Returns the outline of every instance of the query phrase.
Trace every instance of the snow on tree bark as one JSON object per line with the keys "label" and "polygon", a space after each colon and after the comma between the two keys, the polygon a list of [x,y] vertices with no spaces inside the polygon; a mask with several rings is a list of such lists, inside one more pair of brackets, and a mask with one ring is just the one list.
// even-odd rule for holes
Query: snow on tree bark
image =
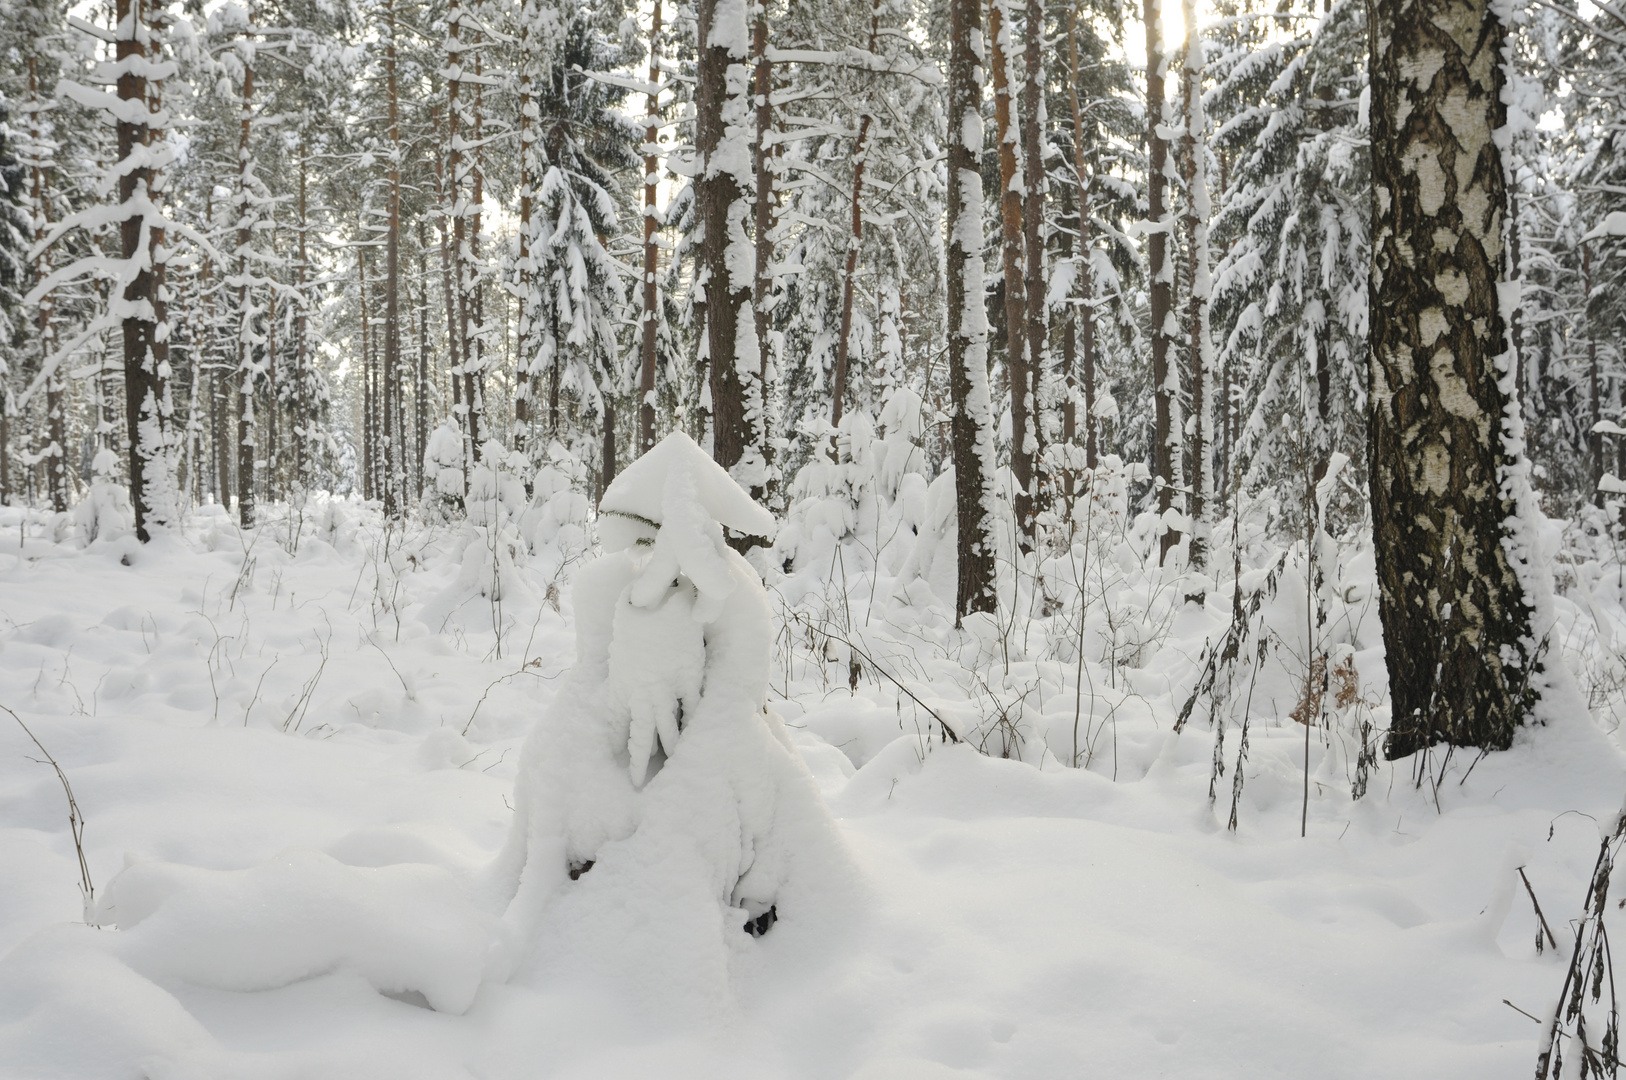
{"label": "snow on tree bark", "polygon": [[745,228],[752,209],[748,195],[752,181],[748,56],[750,37],[744,0],[701,0],[698,10],[699,59],[696,92],[696,199],[703,229],[699,255],[705,294],[705,351],[708,362],[713,458],[756,498],[766,492],[770,467],[765,453],[766,419],[760,349],[751,302],[756,253]]}
{"label": "snow on tree bark", "polygon": [[994,581],[995,469],[993,418],[987,375],[987,321],[983,295],[983,199],[979,163],[984,137],[979,103],[982,95],[984,46],[979,0],[952,0],[948,98],[946,250],[948,367],[952,405],[951,440],[957,511],[957,621],[972,612],[993,612],[996,608]]}
{"label": "snow on tree bark", "polygon": [[989,23],[1000,192],[1001,245],[1007,366],[1011,407],[1011,436],[1010,467],[1015,478],[1014,509],[1024,546],[1031,544],[1033,528],[1033,471],[1036,443],[1028,427],[1033,419],[1031,385],[1027,352],[1027,306],[1023,240],[1023,221],[1025,198],[1024,163],[1021,159],[1019,126],[1015,117],[1010,63],[1013,33],[1010,0],[989,0]]}
{"label": "snow on tree bark", "polygon": [[1154,402],[1154,444],[1152,450],[1152,474],[1158,486],[1158,511],[1166,517],[1160,541],[1160,558],[1165,558],[1180,539],[1179,531],[1169,524],[1169,511],[1176,508],[1176,494],[1180,481],[1178,462],[1183,442],[1179,413],[1179,375],[1170,363],[1170,350],[1177,333],[1173,311],[1174,264],[1168,249],[1174,224],[1167,205],[1167,192],[1172,166],[1168,151],[1168,138],[1173,125],[1165,89],[1167,62],[1162,24],[1163,0],[1145,0],[1147,119],[1148,132],[1147,209],[1149,300]]}

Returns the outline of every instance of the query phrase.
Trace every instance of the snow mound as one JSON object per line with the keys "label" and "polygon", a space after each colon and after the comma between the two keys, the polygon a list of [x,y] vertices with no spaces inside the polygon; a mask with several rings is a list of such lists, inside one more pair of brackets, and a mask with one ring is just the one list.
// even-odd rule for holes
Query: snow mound
{"label": "snow mound", "polygon": [[436,1011],[460,1014],[468,1009],[493,957],[498,925],[475,905],[464,887],[447,870],[427,865],[402,864],[372,868],[348,866],[321,852],[293,849],[264,864],[240,871],[217,871],[159,862],[134,863],[113,879],[98,909],[98,922],[119,928],[119,953],[133,969],[160,983],[176,982],[242,992],[274,989],[340,969],[358,971],[379,993],[420,993]]}

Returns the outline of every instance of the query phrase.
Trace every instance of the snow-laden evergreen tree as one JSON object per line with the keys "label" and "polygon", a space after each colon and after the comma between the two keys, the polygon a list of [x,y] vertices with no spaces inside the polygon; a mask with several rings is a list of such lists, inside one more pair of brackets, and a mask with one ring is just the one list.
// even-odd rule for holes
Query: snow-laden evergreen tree
{"label": "snow-laden evergreen tree", "polygon": [[[624,270],[604,244],[619,229],[618,187],[611,174],[637,165],[640,132],[621,110],[627,89],[593,73],[606,72],[623,60],[623,46],[585,16],[576,16],[566,26],[545,71],[536,81],[534,154],[536,187],[531,196],[530,231],[525,240],[527,283],[521,285],[526,334],[519,359],[520,373],[541,383],[537,405],[529,411],[532,437],[561,438],[569,445],[600,445],[600,471],[613,478],[615,463],[616,405],[630,397],[634,385],[632,353],[620,339],[626,298],[621,279]],[[598,438],[560,430],[572,407],[582,419],[597,418]]]}
{"label": "snow-laden evergreen tree", "polygon": [[1366,81],[1361,52],[1367,35],[1365,5],[1339,0],[1326,14],[1304,13],[1285,21],[1292,32],[1276,33],[1257,20],[1215,41],[1214,144],[1228,177],[1213,233],[1219,256],[1213,284],[1213,331],[1218,344],[1215,391],[1227,403],[1213,441],[1219,468],[1225,474],[1241,468],[1248,489],[1275,493],[1290,522],[1302,522],[1306,476],[1318,478],[1332,452],[1362,462],[1366,435],[1370,158],[1363,105]]}

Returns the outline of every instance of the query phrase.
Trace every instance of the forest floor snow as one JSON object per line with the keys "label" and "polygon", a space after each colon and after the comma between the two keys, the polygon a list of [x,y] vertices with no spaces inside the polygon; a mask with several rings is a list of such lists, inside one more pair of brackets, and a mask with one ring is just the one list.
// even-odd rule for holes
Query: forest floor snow
{"label": "forest floor snow", "polygon": [[[1312,771],[1306,838],[1299,838],[1304,727],[1283,719],[1253,728],[1246,809],[1234,834],[1207,799],[1213,737],[1197,724],[1174,736],[1167,696],[1119,723],[1117,772],[1003,760],[939,741],[878,692],[848,690],[845,669],[789,683],[781,711],[862,873],[863,903],[811,942],[768,932],[731,971],[731,1006],[699,1019],[652,986],[637,1004],[614,999],[543,963],[510,978],[501,932],[471,897],[509,829],[518,748],[574,654],[569,590],[536,580],[537,605],[504,615],[501,647],[480,601],[429,627],[418,615],[457,578],[445,530],[407,536],[385,555],[375,532],[338,522],[288,555],[270,527],[245,537],[217,513],[145,548],[125,539],[83,548],[33,535],[19,552],[17,518],[0,515],[0,697],[63,768],[83,813],[87,868],[103,904],[109,879],[131,866],[121,929],[87,926],[63,788],[19,725],[0,713],[0,1078],[721,1077],[894,1080],[1072,1077],[1525,1077],[1533,1069],[1539,1025],[1517,1012],[1550,1013],[1604,822],[1620,806],[1626,772],[1613,738],[1582,714],[1522,733],[1513,751],[1452,763],[1443,784],[1416,786],[1405,766],[1381,766],[1358,803]],[[1516,869],[1522,866],[1562,947],[1536,954],[1538,920]]]}

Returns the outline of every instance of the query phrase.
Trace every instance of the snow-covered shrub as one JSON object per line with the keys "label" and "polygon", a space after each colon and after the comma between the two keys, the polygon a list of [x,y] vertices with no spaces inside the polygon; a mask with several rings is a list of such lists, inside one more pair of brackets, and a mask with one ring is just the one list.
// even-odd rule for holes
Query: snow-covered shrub
{"label": "snow-covered shrub", "polygon": [[462,505],[465,490],[463,434],[454,421],[446,420],[432,432],[425,447],[425,472],[434,493],[425,492],[425,508],[446,515]]}
{"label": "snow-covered shrub", "polygon": [[544,574],[551,568],[555,571],[579,558],[591,547],[590,504],[582,490],[587,483],[587,472],[579,460],[557,441],[551,441],[547,449],[547,461],[537,471],[532,481],[529,507],[522,516],[520,528],[533,556],[550,565],[542,567]]}
{"label": "snow-covered shrub", "polygon": [[529,576],[522,571],[529,561],[530,548],[520,533],[520,520],[529,507],[523,476],[528,465],[522,453],[507,450],[494,439],[483,444],[480,460],[470,474],[459,574],[452,584],[427,603],[422,618],[437,631],[452,614],[477,598],[488,602],[492,628],[500,637],[505,627],[502,605],[518,600],[535,601],[539,599]]}
{"label": "snow-covered shrub", "polygon": [[117,480],[118,458],[114,451],[104,448],[97,452],[92,462],[93,477],[88,495],[73,509],[73,523],[81,530],[86,544],[101,540],[110,540],[127,535],[134,529],[134,517],[127,491]]}
{"label": "snow-covered shrub", "polygon": [[807,927],[848,873],[840,839],[779,719],[765,707],[773,626],[765,591],[749,564],[724,542],[723,527],[758,536],[770,531],[774,522],[688,436],[675,432],[618,476],[602,500],[599,528],[605,552],[574,579],[578,663],[525,744],[516,785],[517,812],[507,847],[496,867],[499,895],[511,898],[510,920],[590,969],[620,958],[638,957],[637,983],[709,1002],[726,999],[730,957],[777,920]]}

